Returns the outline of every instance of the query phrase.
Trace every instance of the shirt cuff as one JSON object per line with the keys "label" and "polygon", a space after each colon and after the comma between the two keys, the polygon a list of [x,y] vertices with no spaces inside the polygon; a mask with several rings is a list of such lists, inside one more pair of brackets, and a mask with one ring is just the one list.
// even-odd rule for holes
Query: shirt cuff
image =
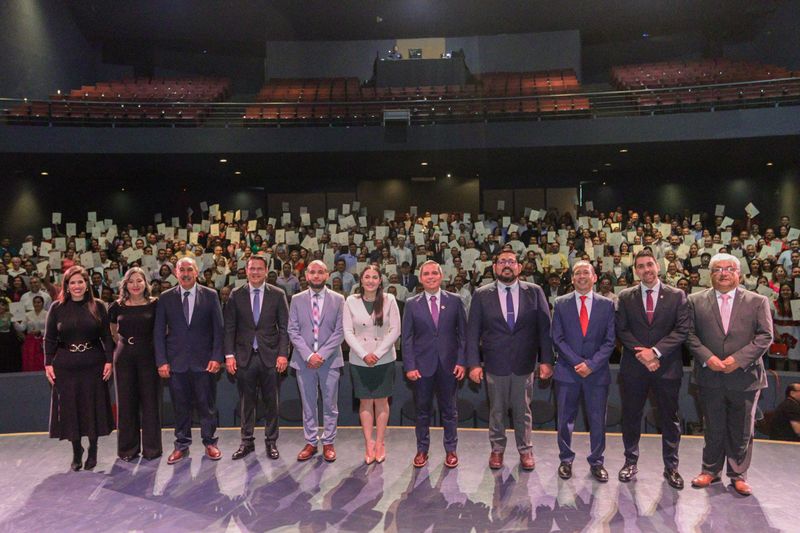
{"label": "shirt cuff", "polygon": [[236,357],[233,355],[235,354],[226,354],[225,357],[225,359],[228,359]]}
{"label": "shirt cuff", "polygon": [[662,356],[662,353],[654,346],[652,349],[656,355],[659,360]]}

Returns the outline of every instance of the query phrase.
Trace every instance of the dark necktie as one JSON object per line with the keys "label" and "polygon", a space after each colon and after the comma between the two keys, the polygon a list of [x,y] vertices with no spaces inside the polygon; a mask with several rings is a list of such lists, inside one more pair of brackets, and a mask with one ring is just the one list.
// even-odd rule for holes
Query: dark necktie
{"label": "dark necktie", "polygon": [[652,295],[653,291],[652,289],[646,289],[646,312],[648,323],[652,324],[654,317],[654,308]]}
{"label": "dark necktie", "polygon": [[513,330],[515,323],[515,315],[514,308],[513,299],[510,287],[506,287],[506,319],[509,329]]}
{"label": "dark necktie", "polygon": [[437,304],[437,299],[435,295],[430,297],[430,310],[434,325],[438,328],[439,311],[439,307]]}
{"label": "dark necktie", "polygon": [[182,304],[183,308],[183,312],[187,325],[191,324],[190,323],[190,315],[189,300],[190,292],[186,290],[183,295],[183,300]]}
{"label": "dark necktie", "polygon": [[314,351],[318,350],[319,331],[320,321],[319,297],[319,293],[314,293],[312,298],[313,302],[312,307],[312,328],[314,340]]}
{"label": "dark necktie", "polygon": [[[261,301],[260,294],[261,289],[257,288],[253,290],[253,299],[252,308],[254,324],[258,324],[260,316]],[[254,336],[253,343],[253,349],[257,351],[258,347],[257,336]]]}

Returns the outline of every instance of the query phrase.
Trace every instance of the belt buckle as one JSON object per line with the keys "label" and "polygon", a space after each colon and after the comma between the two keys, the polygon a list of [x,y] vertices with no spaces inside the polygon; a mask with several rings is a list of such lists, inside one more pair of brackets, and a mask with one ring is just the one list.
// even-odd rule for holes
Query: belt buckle
{"label": "belt buckle", "polygon": [[127,337],[126,342],[130,345],[134,345],[134,337]]}
{"label": "belt buckle", "polygon": [[79,347],[76,344],[72,343],[71,345],[70,343],[68,350],[73,353],[77,352]]}
{"label": "belt buckle", "polygon": [[89,348],[89,343],[80,343],[78,346],[78,351],[82,353],[88,350]]}

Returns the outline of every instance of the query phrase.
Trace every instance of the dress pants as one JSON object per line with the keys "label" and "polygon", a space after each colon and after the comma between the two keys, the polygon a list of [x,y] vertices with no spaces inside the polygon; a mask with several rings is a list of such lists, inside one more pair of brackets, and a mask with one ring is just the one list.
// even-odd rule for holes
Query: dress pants
{"label": "dress pants", "polygon": [[237,388],[239,392],[239,412],[241,423],[241,441],[243,445],[249,446],[254,444],[254,428],[256,420],[257,405],[259,390],[265,406],[265,442],[274,444],[278,438],[278,407],[279,403],[278,374],[275,367],[266,367],[258,352],[253,350],[248,365],[237,369],[236,378]]}
{"label": "dress pants", "polygon": [[448,370],[442,367],[441,362],[433,376],[419,378],[414,384],[416,416],[416,435],[418,451],[428,452],[430,443],[430,426],[432,411],[433,395],[436,394],[438,404],[444,430],[444,447],[446,452],[454,452],[457,448],[457,426],[458,422],[457,403],[457,381],[453,373],[453,369]]}
{"label": "dress pants", "polygon": [[302,401],[303,413],[304,437],[307,443],[313,446],[317,446],[318,438],[319,419],[318,412],[318,392],[321,388],[323,408],[323,431],[322,444],[333,444],[336,436],[338,417],[338,386],[342,367],[332,368],[324,366],[317,369],[302,368],[297,371],[297,379]]}
{"label": "dress pants", "polygon": [[117,425],[118,431],[117,447],[119,457],[133,457],[142,452],[145,457],[155,457],[162,453],[161,425],[160,416],[161,381],[157,372],[153,355],[149,357],[121,354],[114,361],[114,370],[118,421]]}
{"label": "dress pants", "polygon": [[626,462],[637,463],[639,456],[639,443],[641,435],[642,416],[649,391],[653,390],[662,433],[662,456],[665,468],[672,469],[677,469],[679,464],[678,453],[681,432],[678,414],[678,403],[681,384],[681,379],[665,379],[654,376],[626,375],[621,377],[622,430]]}
{"label": "dress pants", "polygon": [[532,428],[532,417],[530,405],[532,399],[534,379],[533,373],[521,375],[512,374],[505,376],[496,375],[486,372],[486,377],[489,405],[489,436],[492,452],[501,453],[505,451],[507,440],[505,429],[505,418],[510,407],[512,411],[512,421],[517,449],[520,454],[530,452],[532,448],[531,432]]}
{"label": "dress pants", "polygon": [[216,444],[217,440],[215,433],[217,425],[216,394],[216,376],[206,371],[188,371],[186,372],[172,372],[169,381],[169,387],[175,414],[175,448],[181,450],[188,449],[192,442],[191,430],[192,420],[192,408],[196,410],[200,421],[202,442],[206,445]]}
{"label": "dress pants", "polygon": [[563,382],[556,382],[556,388],[558,423],[557,439],[559,447],[559,457],[561,462],[572,463],[576,455],[571,448],[571,440],[580,400],[581,393],[583,394],[585,407],[589,423],[591,452],[587,459],[590,465],[595,466],[603,465],[604,460],[606,411],[609,385],[590,385],[583,379],[577,383]]}
{"label": "dress pants", "polygon": [[732,479],[746,479],[746,473],[749,467],[752,455],[754,423],[760,390],[750,391],[737,391],[720,388],[701,387],[699,387],[701,401],[704,406],[704,444],[702,460],[702,472],[716,476],[720,474],[727,458],[726,475]]}

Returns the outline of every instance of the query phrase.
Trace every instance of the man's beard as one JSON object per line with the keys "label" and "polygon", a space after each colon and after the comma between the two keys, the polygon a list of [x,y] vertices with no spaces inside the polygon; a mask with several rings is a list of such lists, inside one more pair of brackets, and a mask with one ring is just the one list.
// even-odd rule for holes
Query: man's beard
{"label": "man's beard", "polygon": [[316,291],[318,291],[322,289],[325,285],[325,283],[316,284],[309,281],[308,283],[309,287]]}
{"label": "man's beard", "polygon": [[512,283],[516,280],[517,276],[513,272],[511,269],[503,269],[502,273],[497,274],[497,279],[504,283]]}

